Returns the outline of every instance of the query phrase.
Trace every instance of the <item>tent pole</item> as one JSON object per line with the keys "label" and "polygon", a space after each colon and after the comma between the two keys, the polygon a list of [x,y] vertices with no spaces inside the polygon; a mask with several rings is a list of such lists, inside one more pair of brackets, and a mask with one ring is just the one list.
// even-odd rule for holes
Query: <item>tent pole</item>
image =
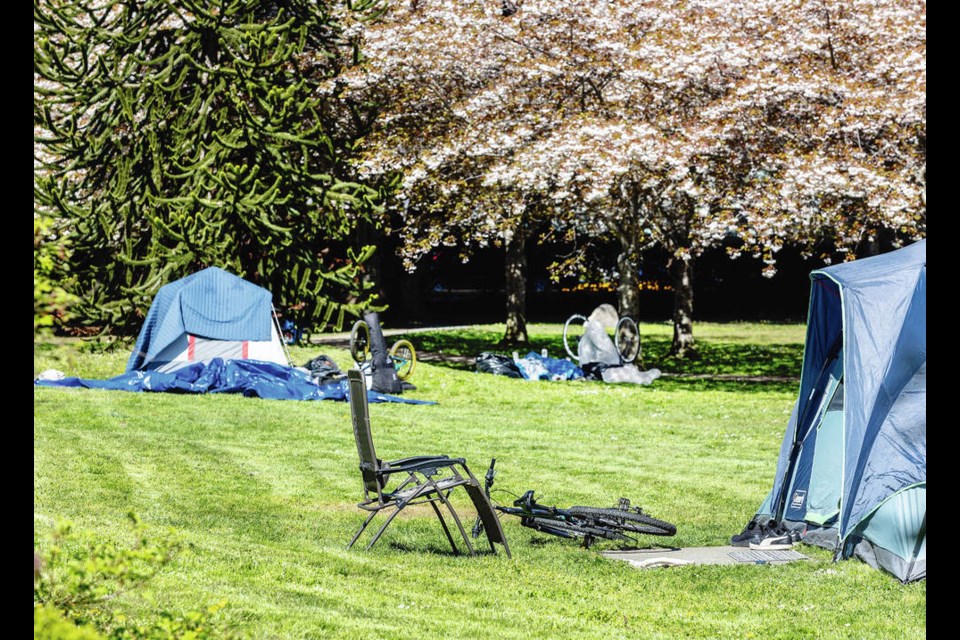
{"label": "tent pole", "polygon": [[294,367],[286,342],[284,339],[283,332],[279,322],[278,314],[272,302],[271,303],[271,309],[275,328],[283,349],[287,362],[287,366]]}
{"label": "tent pole", "polygon": [[[922,542],[925,541],[926,535],[926,513],[924,513],[922,524],[920,528],[920,535],[915,542],[909,565],[908,571],[906,577],[909,578],[913,573],[914,568],[916,564]],[[905,580],[901,579],[905,584]]]}
{"label": "tent pole", "polygon": [[[788,464],[777,500],[776,508],[772,509],[775,521],[782,521],[785,511],[786,498],[802,445],[802,440],[797,439],[797,435],[807,417],[811,404],[809,397],[796,424],[796,430]],[[837,356],[843,344],[843,327],[832,345],[822,365],[816,379],[818,385],[827,368]]]}

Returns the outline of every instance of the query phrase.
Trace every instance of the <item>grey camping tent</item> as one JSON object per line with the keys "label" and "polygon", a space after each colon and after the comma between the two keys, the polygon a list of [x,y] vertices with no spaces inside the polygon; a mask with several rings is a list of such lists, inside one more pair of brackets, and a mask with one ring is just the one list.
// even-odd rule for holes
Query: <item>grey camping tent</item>
{"label": "grey camping tent", "polygon": [[926,332],[925,239],[895,251],[813,271],[800,390],[782,443],[773,488],[755,516],[757,522],[779,521],[791,529],[804,531],[802,541],[835,550],[835,559],[855,557],[890,573],[904,583],[926,578]]}

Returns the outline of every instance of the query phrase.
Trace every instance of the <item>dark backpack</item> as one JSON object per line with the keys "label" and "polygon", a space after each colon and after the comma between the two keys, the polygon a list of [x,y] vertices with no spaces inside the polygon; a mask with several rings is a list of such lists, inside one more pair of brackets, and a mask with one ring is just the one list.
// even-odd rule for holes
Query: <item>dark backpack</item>
{"label": "dark backpack", "polygon": [[321,354],[307,362],[304,368],[308,369],[318,384],[340,380],[346,376],[329,356]]}

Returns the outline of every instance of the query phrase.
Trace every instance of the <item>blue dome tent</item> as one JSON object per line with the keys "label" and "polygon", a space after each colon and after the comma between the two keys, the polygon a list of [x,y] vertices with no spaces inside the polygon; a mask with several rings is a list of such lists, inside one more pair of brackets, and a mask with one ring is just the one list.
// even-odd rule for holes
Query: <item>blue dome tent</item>
{"label": "blue dome tent", "polygon": [[763,525],[778,520],[791,529],[803,531],[802,541],[835,550],[835,559],[858,558],[893,575],[904,583],[926,578],[926,239],[895,251],[813,271],[800,388],[781,448],[773,487],[754,518]]}
{"label": "blue dome tent", "polygon": [[239,360],[253,359],[289,366],[290,362],[280,337],[270,291],[217,267],[210,267],[160,287],[148,312],[126,367],[126,371],[151,370],[169,372],[197,362],[206,362],[216,358]]}

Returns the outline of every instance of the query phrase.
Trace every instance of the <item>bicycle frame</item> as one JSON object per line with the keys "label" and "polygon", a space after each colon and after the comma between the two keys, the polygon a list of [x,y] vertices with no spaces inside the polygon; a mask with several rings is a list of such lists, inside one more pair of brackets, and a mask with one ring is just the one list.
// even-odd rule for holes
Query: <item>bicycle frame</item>
{"label": "bicycle frame", "polygon": [[[583,538],[582,546],[588,548],[596,539],[619,540],[634,540],[637,534],[664,536],[674,535],[677,531],[674,525],[651,517],[638,507],[631,507],[629,499],[621,498],[613,508],[573,507],[566,509],[537,503],[532,489],[527,491],[513,502],[512,507],[495,504],[490,494],[490,490],[494,483],[496,458],[493,458],[485,476],[484,490],[494,509],[500,512],[519,517],[523,526],[564,538]],[[479,516],[473,527],[473,536],[478,538],[484,527]]]}
{"label": "bicycle frame", "polygon": [[[529,490],[513,502],[514,507],[506,507],[498,504],[494,504],[495,509],[511,515],[523,517],[545,517],[561,519],[570,515],[568,511],[556,507],[539,505],[534,498],[534,490]],[[488,498],[492,499],[490,491],[493,485],[496,473],[495,466],[496,461],[494,457],[484,477],[484,490]]]}
{"label": "bicycle frame", "polygon": [[[507,507],[494,504],[494,508],[504,513],[520,517],[521,525],[565,538],[573,538],[589,536],[590,534],[579,535],[571,532],[570,530],[551,527],[549,523],[539,519],[556,521],[560,523],[565,523],[582,527],[579,519],[568,510],[552,506],[546,506],[538,504],[535,499],[533,490],[528,490],[521,497],[514,501],[514,507]],[[585,546],[589,546],[590,542],[585,542]]]}
{"label": "bicycle frame", "polygon": [[[552,528],[536,519],[541,518],[555,520],[559,522],[571,522],[571,515],[569,511],[552,506],[544,506],[536,503],[533,490],[529,490],[513,502],[514,507],[508,507],[494,503],[489,491],[494,483],[496,458],[493,458],[485,475],[484,490],[495,510],[521,518],[521,525],[565,538],[579,537],[563,529]],[[478,516],[473,528],[473,537],[478,537],[482,530],[482,522]],[[590,546],[587,541],[585,546]]]}

